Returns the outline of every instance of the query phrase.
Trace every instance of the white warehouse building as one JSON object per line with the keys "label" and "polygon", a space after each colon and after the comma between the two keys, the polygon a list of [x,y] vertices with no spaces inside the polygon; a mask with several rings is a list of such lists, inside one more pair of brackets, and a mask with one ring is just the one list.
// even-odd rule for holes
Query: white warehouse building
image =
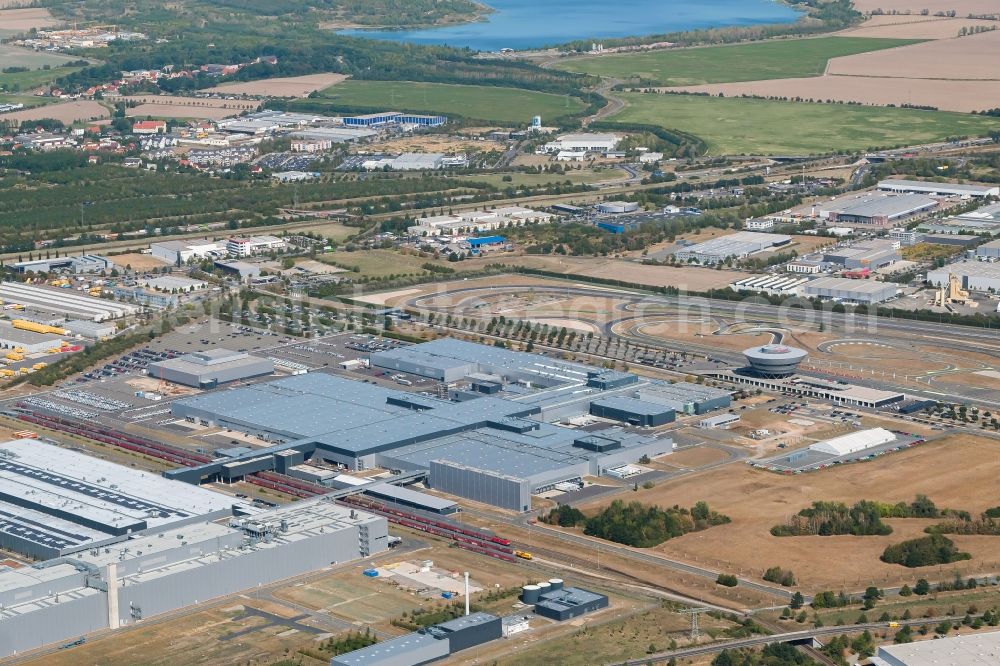
{"label": "white warehouse building", "polygon": [[563,151],[576,152],[588,152],[601,153],[614,150],[621,139],[620,135],[608,133],[575,133],[558,136],[556,140],[545,145],[545,151],[551,153]]}
{"label": "white warehouse building", "polygon": [[892,442],[896,440],[896,434],[883,428],[874,428],[872,429],[855,432],[813,444],[808,448],[813,451],[839,456],[847,455]]}

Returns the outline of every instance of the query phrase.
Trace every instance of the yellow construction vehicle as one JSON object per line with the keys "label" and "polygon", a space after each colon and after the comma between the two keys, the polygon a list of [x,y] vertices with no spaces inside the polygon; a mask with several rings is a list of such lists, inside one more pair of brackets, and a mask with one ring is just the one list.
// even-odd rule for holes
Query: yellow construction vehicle
{"label": "yellow construction vehicle", "polygon": [[514,555],[519,558],[527,560],[532,560],[533,558],[532,553],[525,551],[515,550]]}
{"label": "yellow construction vehicle", "polygon": [[12,351],[13,352],[9,352],[4,356],[8,360],[17,362],[23,360],[23,355]]}
{"label": "yellow construction vehicle", "polygon": [[44,368],[48,365],[46,362],[40,362],[33,364],[32,368],[35,370],[40,370]]}
{"label": "yellow construction vehicle", "polygon": [[15,376],[15,371],[8,369],[0,369],[0,375],[7,378]]}

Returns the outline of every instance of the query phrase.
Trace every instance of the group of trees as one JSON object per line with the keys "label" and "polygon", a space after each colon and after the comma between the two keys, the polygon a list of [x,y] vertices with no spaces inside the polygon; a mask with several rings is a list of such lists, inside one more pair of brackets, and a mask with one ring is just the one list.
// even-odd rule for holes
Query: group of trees
{"label": "group of trees", "polygon": [[926,537],[909,540],[887,547],[880,558],[884,562],[903,565],[911,568],[949,563],[971,559],[971,554],[959,551],[951,540],[940,534],[932,534]]}
{"label": "group of trees", "polygon": [[892,528],[883,522],[882,518],[933,518],[952,516],[960,520],[970,520],[969,512],[938,508],[926,495],[917,495],[912,503],[899,502],[895,504],[861,500],[851,506],[838,502],[815,501],[810,508],[803,509],[785,524],[773,526],[770,531],[773,536],[844,535],[864,536],[871,535],[887,535],[892,533]]}
{"label": "group of trees", "polygon": [[626,503],[621,500],[616,500],[600,513],[586,520],[584,530],[585,534],[636,547],[653,547],[667,540],[687,533],[730,522],[728,517],[711,510],[706,502],[699,502],[689,509],[675,506],[666,509],[653,505],[645,505],[638,501]]}

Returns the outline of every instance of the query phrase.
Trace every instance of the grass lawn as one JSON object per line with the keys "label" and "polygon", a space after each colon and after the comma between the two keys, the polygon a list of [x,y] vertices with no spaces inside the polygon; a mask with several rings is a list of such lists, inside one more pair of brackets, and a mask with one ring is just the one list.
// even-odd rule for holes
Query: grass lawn
{"label": "grass lawn", "polygon": [[661,85],[672,86],[817,76],[823,73],[829,59],[849,55],[907,45],[920,41],[876,38],[824,37],[807,39],[775,40],[747,44],[662,50],[643,53],[583,57],[564,60],[556,65],[559,69],[627,80],[637,78],[655,81]]}
{"label": "grass lawn", "polygon": [[926,143],[961,135],[980,136],[1000,128],[1000,119],[959,113],[848,105],[786,102],[751,99],[663,94],[632,93],[620,95],[628,103],[625,109],[609,120],[652,124],[692,133],[707,141],[711,154],[813,154],[837,151]]}
{"label": "grass lawn", "polygon": [[398,81],[361,81],[349,80],[323,90],[320,98],[303,100],[298,104],[307,105],[321,104],[370,107],[459,115],[469,118],[496,122],[529,123],[534,115],[540,115],[545,119],[576,113],[585,107],[577,98],[546,93],[501,87]]}

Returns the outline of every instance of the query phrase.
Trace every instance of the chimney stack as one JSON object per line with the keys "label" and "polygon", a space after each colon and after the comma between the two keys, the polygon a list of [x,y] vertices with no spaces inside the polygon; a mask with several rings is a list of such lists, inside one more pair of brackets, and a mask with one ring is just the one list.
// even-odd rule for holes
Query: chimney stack
{"label": "chimney stack", "polygon": [[469,573],[464,571],[465,589],[465,614],[467,617],[470,613],[469,585]]}

